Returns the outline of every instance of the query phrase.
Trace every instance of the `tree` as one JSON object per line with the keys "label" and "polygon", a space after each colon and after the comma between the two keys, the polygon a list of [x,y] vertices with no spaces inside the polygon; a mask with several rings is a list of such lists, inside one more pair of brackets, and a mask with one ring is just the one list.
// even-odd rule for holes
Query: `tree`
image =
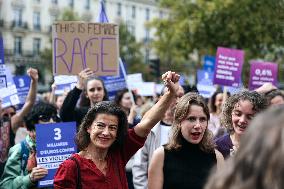
{"label": "tree", "polygon": [[142,49],[142,44],[137,42],[136,41],[134,35],[129,32],[126,25],[124,23],[120,23],[119,28],[119,44],[120,42],[119,48],[120,52],[120,56],[125,64],[126,64],[128,74],[129,73],[142,73],[144,77],[145,80],[149,80],[154,79],[152,78],[154,77],[149,74],[149,69],[147,65],[143,63],[143,56],[141,51]]}
{"label": "tree", "polygon": [[[153,44],[161,60],[162,66],[175,65],[180,72],[179,66],[191,63],[191,67],[196,68],[201,67],[201,57],[206,54],[214,55],[218,46],[236,48],[245,50],[246,56],[246,61],[252,59],[265,58],[270,53],[274,54],[276,49],[281,49],[284,45],[284,2],[279,0],[273,0],[269,1],[263,0],[240,0],[236,1],[230,0],[199,0],[195,1],[181,0],[161,0],[161,7],[170,10],[169,15],[167,19],[160,20],[156,20],[149,25],[157,29],[156,35],[157,39]],[[269,59],[266,61],[275,61],[283,64],[283,59],[278,58],[274,59]],[[248,76],[248,64],[245,64],[244,71],[246,76]],[[197,55],[197,61],[192,61],[192,53]],[[245,82],[247,79],[245,76]]]}

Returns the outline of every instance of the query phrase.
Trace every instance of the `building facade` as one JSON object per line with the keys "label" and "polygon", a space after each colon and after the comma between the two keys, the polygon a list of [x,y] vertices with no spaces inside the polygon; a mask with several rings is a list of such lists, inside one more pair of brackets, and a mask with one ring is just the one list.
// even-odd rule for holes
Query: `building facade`
{"label": "building facade", "polygon": [[[60,18],[65,9],[71,9],[84,21],[91,22],[95,22],[99,11],[99,0],[82,0],[78,1],[72,0],[0,0],[0,29],[4,42],[5,62],[14,74],[23,74],[24,70],[30,65],[39,69],[42,82],[51,80],[50,69],[48,72],[46,68],[50,68],[52,63],[44,59],[40,56],[43,51],[51,48],[51,27],[52,23]],[[110,23],[117,23],[124,22],[127,26],[130,32],[135,36],[137,41],[142,41],[145,45],[144,53],[146,62],[151,55],[150,51],[147,47],[148,42],[152,39],[155,31],[146,28],[144,24],[155,18],[163,18],[166,13],[164,10],[159,9],[157,0],[106,0],[105,2],[106,10]]]}

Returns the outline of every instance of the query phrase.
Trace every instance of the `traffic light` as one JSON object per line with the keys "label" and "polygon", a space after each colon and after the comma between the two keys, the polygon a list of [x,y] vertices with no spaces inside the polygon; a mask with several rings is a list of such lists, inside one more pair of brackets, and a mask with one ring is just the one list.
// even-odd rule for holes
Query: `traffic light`
{"label": "traffic light", "polygon": [[150,69],[150,74],[154,76],[155,78],[159,78],[160,76],[160,59],[150,59],[149,63]]}

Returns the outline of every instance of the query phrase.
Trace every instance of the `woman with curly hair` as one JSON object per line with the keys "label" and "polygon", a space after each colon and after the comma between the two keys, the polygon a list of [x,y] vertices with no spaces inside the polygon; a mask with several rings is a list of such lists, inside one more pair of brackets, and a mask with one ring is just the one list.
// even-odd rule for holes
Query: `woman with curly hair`
{"label": "woman with curly hair", "polygon": [[214,144],[212,132],[208,130],[208,121],[210,117],[209,110],[203,97],[195,93],[188,93],[181,98],[180,98],[176,106],[172,128],[172,134],[168,144],[159,148],[155,151],[149,166],[149,170],[148,185],[149,189],[167,189],[176,188],[183,189],[187,188],[202,189],[211,168],[217,163],[219,167],[223,162],[223,158],[221,153],[214,149]]}
{"label": "woman with curly hair", "polygon": [[245,134],[242,138],[239,151],[235,156],[227,160],[224,167],[211,175],[206,185],[205,189],[231,189],[235,188],[248,189],[278,189],[283,188],[284,184],[283,174],[284,176],[284,163],[283,165],[284,150],[284,106],[282,105],[271,108],[267,111],[261,113],[253,120]]}
{"label": "woman with curly hair", "polygon": [[222,153],[225,158],[229,157],[230,155],[233,156],[237,150],[238,150],[241,136],[245,133],[246,129],[253,118],[257,113],[263,110],[267,107],[267,102],[265,98],[257,92],[253,91],[243,91],[233,95],[229,97],[224,105],[222,114],[221,118],[221,122],[222,126],[226,127],[229,133],[221,137],[216,140],[217,149]]}

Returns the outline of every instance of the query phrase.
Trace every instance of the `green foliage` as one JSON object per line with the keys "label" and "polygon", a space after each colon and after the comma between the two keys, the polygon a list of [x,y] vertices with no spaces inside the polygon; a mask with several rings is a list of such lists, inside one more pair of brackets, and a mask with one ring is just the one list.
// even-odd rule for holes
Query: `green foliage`
{"label": "green foliage", "polygon": [[[187,64],[194,69],[201,66],[201,57],[206,54],[214,55],[218,46],[242,49],[246,52],[246,62],[250,59],[269,58],[267,54],[279,53],[279,49],[284,47],[284,2],[279,0],[237,0],[167,0],[161,0],[161,8],[167,8],[170,12],[167,19],[153,21],[149,26],[157,28],[156,36],[157,40],[152,43],[162,61],[162,65],[167,66],[176,67],[178,71]],[[273,58],[266,61],[274,61],[283,65],[283,57],[278,56],[269,56]],[[249,63],[245,63],[244,72],[245,80],[247,80]],[[190,54],[197,54],[198,60],[193,60]]]}
{"label": "green foliage", "polygon": [[141,51],[142,45],[141,43],[136,42],[135,37],[128,31],[127,27],[124,23],[120,23],[119,28],[119,44],[120,42],[119,48],[120,52],[120,56],[126,65],[128,74],[135,73],[142,73],[145,80],[147,80],[152,79],[150,75],[149,74],[149,69],[146,64],[143,63],[143,56]]}

